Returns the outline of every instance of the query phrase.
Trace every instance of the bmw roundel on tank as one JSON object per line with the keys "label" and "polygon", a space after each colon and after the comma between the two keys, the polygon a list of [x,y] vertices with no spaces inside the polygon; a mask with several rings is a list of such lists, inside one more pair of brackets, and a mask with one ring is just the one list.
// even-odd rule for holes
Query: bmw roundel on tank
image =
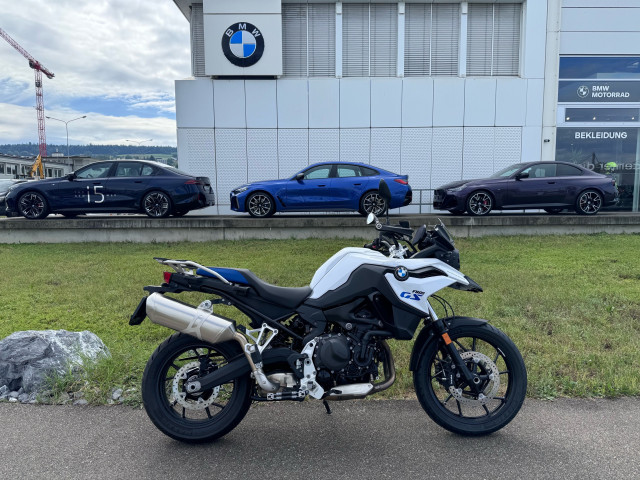
{"label": "bmw roundel on tank", "polygon": [[390,210],[410,204],[412,199],[412,192],[407,175],[400,175],[366,164],[346,162],[312,164],[289,178],[279,180],[259,181],[237,187],[230,193],[231,209],[238,212],[247,212],[254,217],[269,217],[276,212],[299,211],[357,211],[365,216],[371,213],[379,215],[387,208],[386,202],[378,190],[380,179],[384,179],[388,185],[391,192]]}
{"label": "bmw roundel on tank", "polygon": [[443,185],[434,190],[433,207],[439,210],[448,210],[451,214],[459,215],[465,212],[475,216],[488,215],[492,210],[531,209],[542,209],[551,215],[567,210],[584,215],[595,215],[604,207],[616,205],[619,197],[615,179],[609,176],[594,172],[582,166],[565,162],[547,161],[515,164],[505,168],[484,179],[462,180]]}
{"label": "bmw roundel on tank", "polygon": [[163,218],[172,215],[179,217],[192,210],[207,207],[215,204],[215,197],[208,177],[193,176],[167,165],[150,161],[134,160],[97,162],[86,166],[64,177],[28,182],[12,187],[6,197],[6,215],[11,217],[22,216],[28,219],[41,219],[52,213],[58,213],[71,218],[79,214],[98,213],[142,213],[154,218]]}

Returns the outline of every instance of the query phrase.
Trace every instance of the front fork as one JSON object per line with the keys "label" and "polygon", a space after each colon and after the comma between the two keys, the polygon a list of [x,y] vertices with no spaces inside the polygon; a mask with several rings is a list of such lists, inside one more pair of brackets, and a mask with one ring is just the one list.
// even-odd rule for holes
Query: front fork
{"label": "front fork", "polygon": [[457,372],[461,374],[463,379],[475,394],[481,394],[480,382],[480,378],[470,370],[465,362],[462,358],[455,344],[451,339],[448,333],[449,330],[446,322],[439,318],[427,300],[430,316],[432,321],[430,325],[433,331],[442,341],[444,345],[443,350],[448,353],[452,360],[452,366]]}

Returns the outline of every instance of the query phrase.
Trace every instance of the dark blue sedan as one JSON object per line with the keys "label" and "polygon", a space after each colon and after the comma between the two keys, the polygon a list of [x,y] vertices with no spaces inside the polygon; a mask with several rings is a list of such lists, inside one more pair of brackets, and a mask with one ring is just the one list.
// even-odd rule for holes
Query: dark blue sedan
{"label": "dark blue sedan", "polygon": [[378,215],[385,211],[387,204],[378,191],[380,180],[384,178],[390,189],[392,196],[389,208],[398,208],[409,204],[412,199],[412,190],[408,183],[408,176],[395,174],[370,165],[346,162],[322,163],[311,165],[287,179],[257,182],[243,185],[233,190],[230,195],[231,209],[240,212],[247,212],[254,217],[269,217],[277,211],[357,211],[364,215],[371,213]]}
{"label": "dark blue sedan", "polygon": [[433,205],[435,209],[447,210],[453,214],[461,214],[465,212],[477,216],[487,215],[491,210],[526,209],[542,209],[549,213],[558,213],[566,209],[585,215],[594,215],[604,207],[617,204],[618,198],[618,191],[613,177],[593,172],[581,166],[563,162],[549,162],[531,162],[512,165],[484,179],[456,181],[435,189]]}
{"label": "dark blue sedan", "polygon": [[172,215],[177,216],[185,215],[188,211],[214,205],[215,197],[208,178],[192,176],[167,165],[149,161],[128,160],[124,161],[107,161],[90,164],[65,177],[22,183],[11,188],[6,197],[6,216],[23,216],[28,219],[43,219],[50,213],[60,213],[67,217],[74,217],[79,214],[90,213],[144,213],[151,217],[162,218]]}

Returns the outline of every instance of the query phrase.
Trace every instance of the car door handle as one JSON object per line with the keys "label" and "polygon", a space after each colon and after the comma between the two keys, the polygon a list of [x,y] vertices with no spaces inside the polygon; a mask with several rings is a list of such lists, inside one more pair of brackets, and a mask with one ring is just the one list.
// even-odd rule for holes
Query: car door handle
{"label": "car door handle", "polygon": [[139,184],[144,183],[140,180],[136,180],[138,181],[134,181],[134,183],[138,183]]}
{"label": "car door handle", "polygon": [[361,186],[361,183],[355,183],[352,185],[357,186]]}
{"label": "car door handle", "polygon": [[318,187],[326,187],[326,185],[322,184],[323,185],[318,185]]}
{"label": "car door handle", "polygon": [[557,182],[553,181],[550,181],[546,183],[550,184],[554,184]]}

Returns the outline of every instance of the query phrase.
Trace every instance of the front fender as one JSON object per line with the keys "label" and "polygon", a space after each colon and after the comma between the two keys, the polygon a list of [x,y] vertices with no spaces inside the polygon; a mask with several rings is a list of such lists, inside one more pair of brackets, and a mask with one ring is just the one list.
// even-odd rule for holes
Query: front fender
{"label": "front fender", "polygon": [[[436,336],[431,328],[425,327],[420,332],[414,343],[411,356],[409,369],[411,371],[415,371],[422,356],[427,347],[434,341],[436,340]],[[448,329],[451,329],[462,326],[473,326],[482,325],[488,323],[487,320],[470,317],[455,316],[441,319],[446,323]]]}

